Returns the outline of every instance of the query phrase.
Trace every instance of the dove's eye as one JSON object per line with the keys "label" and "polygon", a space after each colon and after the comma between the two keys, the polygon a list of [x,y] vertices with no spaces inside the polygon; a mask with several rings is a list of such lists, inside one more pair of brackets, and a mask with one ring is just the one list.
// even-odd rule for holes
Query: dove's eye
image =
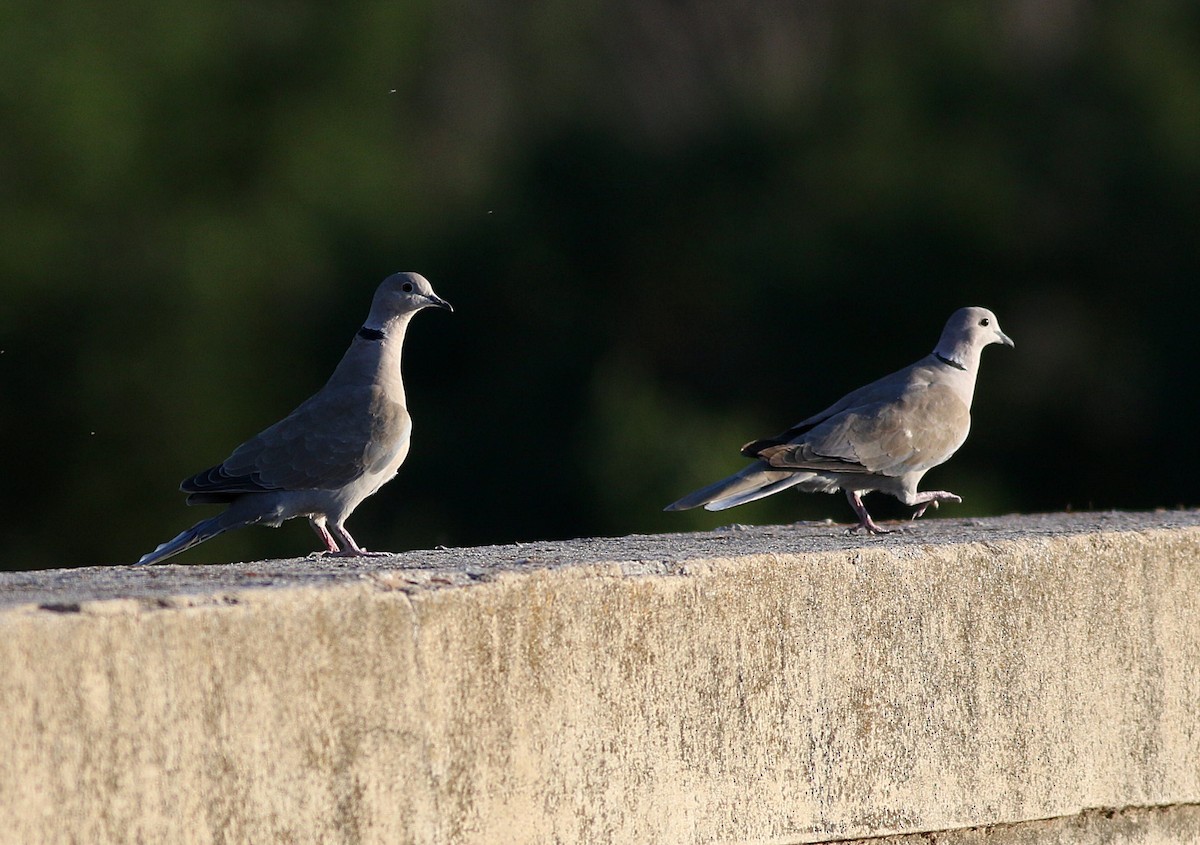
{"label": "dove's eye", "polygon": [[413,291],[414,287],[411,282],[407,282],[402,285],[402,291],[408,293]]}
{"label": "dove's eye", "polygon": [[985,317],[980,320],[979,325],[985,327],[990,326],[990,319]]}

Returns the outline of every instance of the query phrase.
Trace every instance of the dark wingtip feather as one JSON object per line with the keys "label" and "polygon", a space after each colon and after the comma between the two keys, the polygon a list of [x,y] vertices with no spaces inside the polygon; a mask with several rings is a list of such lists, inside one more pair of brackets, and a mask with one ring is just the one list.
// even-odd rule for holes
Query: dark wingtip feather
{"label": "dark wingtip feather", "polygon": [[767,438],[749,442],[742,446],[740,451],[743,456],[750,458],[758,458],[762,450],[770,446],[779,444],[779,438]]}
{"label": "dark wingtip feather", "polygon": [[180,491],[191,494],[187,500],[187,504],[218,503],[226,503],[233,500],[237,494],[253,492],[263,492],[275,489],[262,484],[255,474],[232,475],[227,472],[223,464],[212,467],[184,480],[180,485]]}

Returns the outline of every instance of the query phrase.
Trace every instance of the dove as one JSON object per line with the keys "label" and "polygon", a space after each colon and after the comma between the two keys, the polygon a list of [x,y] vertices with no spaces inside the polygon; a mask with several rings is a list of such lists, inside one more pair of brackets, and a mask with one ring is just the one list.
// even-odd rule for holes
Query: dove
{"label": "dove", "polygon": [[933,352],[911,365],[852,392],[833,405],[776,436],[750,442],[741,448],[742,455],[757,460],[739,472],[686,496],[664,508],[671,512],[702,506],[711,512],[727,509],[794,487],[805,492],[844,492],[859,521],[852,531],[864,529],[873,534],[890,533],[874,522],[862,501],[863,494],[875,491],[886,493],[915,508],[913,520],[941,502],[961,502],[961,496],[945,491],[917,491],[925,472],[947,461],[964,443],[970,428],[970,412],[982,348],[993,343],[1015,346],[989,309],[968,306],[952,313]]}
{"label": "dove", "polygon": [[290,518],[306,516],[330,554],[343,556],[374,555],[359,546],[344,525],[356,507],[394,477],[409,452],[411,427],[401,375],[401,351],[410,320],[420,309],[435,307],[453,311],[452,305],[435,294],[429,282],[419,274],[404,271],[387,277],[375,291],[368,317],[325,385],[286,417],[237,447],[222,463],[183,481],[179,488],[187,494],[187,504],[228,504],[224,513],[198,523],[139,559],[138,565],[155,564],[229,530],[255,524],[277,527]]}

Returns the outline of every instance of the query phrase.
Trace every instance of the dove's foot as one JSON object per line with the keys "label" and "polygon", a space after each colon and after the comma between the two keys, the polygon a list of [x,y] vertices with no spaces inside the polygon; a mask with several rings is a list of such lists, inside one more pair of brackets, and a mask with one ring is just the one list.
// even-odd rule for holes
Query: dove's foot
{"label": "dove's foot", "polygon": [[846,490],[846,495],[859,520],[860,524],[849,529],[850,533],[855,533],[860,530],[865,530],[872,534],[889,534],[890,530],[881,528],[873,520],[862,502],[860,494],[856,491]]}
{"label": "dove's foot", "polygon": [[363,549],[354,550],[352,549],[338,549],[336,550],[324,550],[313,552],[307,555],[307,559],[314,560],[330,558],[384,557],[389,556],[393,553],[388,552],[370,551]]}
{"label": "dove's foot", "polygon": [[919,505],[912,515],[913,520],[922,517],[931,504],[936,510],[941,500],[955,503],[962,503],[961,496],[945,491],[926,491],[916,495],[913,500],[906,503],[912,505]]}
{"label": "dove's foot", "polygon": [[868,517],[867,522],[854,525],[847,529],[846,534],[856,534],[862,530],[866,530],[869,534],[876,535],[889,534],[894,533],[892,529],[885,529],[881,527]]}
{"label": "dove's foot", "polygon": [[371,551],[360,548],[353,549],[344,549],[321,553],[322,557],[337,557],[341,558],[356,557],[388,557],[394,553],[382,551]]}
{"label": "dove's foot", "polygon": [[335,557],[339,558],[362,557],[388,557],[395,553],[383,551],[370,551],[356,546],[352,548],[337,548],[336,546],[332,549],[324,550],[310,553],[307,557],[311,559],[331,558]]}

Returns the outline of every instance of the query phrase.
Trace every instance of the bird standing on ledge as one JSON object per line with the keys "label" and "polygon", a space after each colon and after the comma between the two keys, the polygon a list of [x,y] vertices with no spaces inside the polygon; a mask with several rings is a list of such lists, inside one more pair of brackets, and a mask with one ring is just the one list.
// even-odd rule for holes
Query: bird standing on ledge
{"label": "bird standing on ledge", "polygon": [[860,522],[853,530],[864,529],[872,533],[889,533],[874,522],[860,499],[867,492],[882,491],[915,508],[914,519],[941,501],[961,502],[960,496],[944,491],[917,491],[921,478],[930,469],[947,461],[964,442],[970,429],[970,412],[982,348],[993,343],[1015,346],[1001,330],[994,314],[985,308],[969,307],[957,310],[950,317],[933,352],[912,365],[850,393],[835,404],[774,437],[754,441],[742,447],[742,454],[757,461],[741,471],[666,506],[667,512],[701,507],[714,512],[747,503],[794,486],[807,493],[844,491]]}
{"label": "bird standing on ledge", "polygon": [[372,554],[359,546],[343,524],[359,504],[394,477],[409,451],[411,427],[401,376],[401,350],[411,316],[426,306],[454,311],[450,304],[435,294],[428,280],[416,273],[396,273],[383,281],[374,296],[368,318],[326,384],[285,418],[239,446],[225,461],[182,482],[181,490],[188,493],[187,504],[229,504],[223,513],[201,522],[139,559],[138,565],[155,564],[228,530],[256,524],[277,527],[285,520],[306,515],[330,554],[348,556]]}

